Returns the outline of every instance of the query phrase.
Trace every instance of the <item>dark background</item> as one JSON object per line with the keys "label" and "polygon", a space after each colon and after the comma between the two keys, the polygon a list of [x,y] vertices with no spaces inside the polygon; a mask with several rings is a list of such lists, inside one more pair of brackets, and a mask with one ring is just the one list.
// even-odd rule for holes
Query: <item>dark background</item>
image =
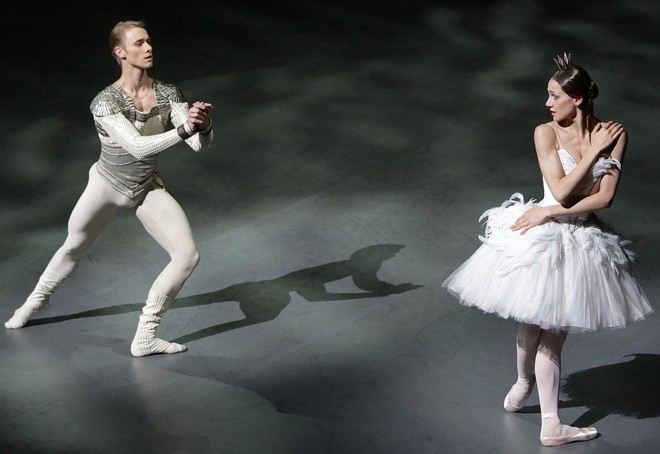
{"label": "dark background", "polygon": [[[479,214],[519,191],[529,198],[542,198],[542,188],[532,140],[533,127],[550,119],[544,106],[547,81],[556,68],[552,58],[566,50],[598,82],[597,116],[622,122],[631,136],[616,204],[601,215],[636,244],[639,278],[654,306],[658,296],[659,251],[657,166],[660,51],[660,7],[657,2],[479,1],[277,1],[159,2],[99,2],[8,5],[0,15],[2,68],[0,215],[0,305],[5,318],[22,302],[66,233],[66,220],[100,151],[88,105],[96,94],[120,75],[106,43],[109,31],[119,19],[145,19],[154,44],[153,77],[178,85],[189,100],[213,101],[214,149],[195,155],[182,145],[163,153],[159,164],[163,178],[190,218],[202,259],[158,333],[187,343],[189,350],[183,355],[131,358],[128,348],[145,294],[166,259],[129,210],[121,213],[52,300],[52,308],[23,330],[0,332],[0,445],[13,452],[322,453],[526,453],[544,450],[537,440],[540,424],[535,394],[526,413],[506,415],[500,404],[515,378],[514,323],[459,306],[439,285],[478,246]],[[570,337],[564,355],[563,422],[597,426],[603,435],[595,441],[557,448],[552,452],[647,453],[658,447],[658,323],[656,315],[625,330]]]}

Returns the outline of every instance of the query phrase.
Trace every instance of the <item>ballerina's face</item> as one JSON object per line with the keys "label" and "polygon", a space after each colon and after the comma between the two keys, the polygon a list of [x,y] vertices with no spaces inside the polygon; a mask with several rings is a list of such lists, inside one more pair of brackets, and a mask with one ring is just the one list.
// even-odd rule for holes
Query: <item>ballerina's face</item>
{"label": "ballerina's face", "polygon": [[559,122],[563,120],[575,118],[577,107],[582,99],[576,99],[571,97],[563,91],[559,83],[555,80],[551,78],[548,83],[548,98],[544,106],[549,107],[550,113],[555,121]]}

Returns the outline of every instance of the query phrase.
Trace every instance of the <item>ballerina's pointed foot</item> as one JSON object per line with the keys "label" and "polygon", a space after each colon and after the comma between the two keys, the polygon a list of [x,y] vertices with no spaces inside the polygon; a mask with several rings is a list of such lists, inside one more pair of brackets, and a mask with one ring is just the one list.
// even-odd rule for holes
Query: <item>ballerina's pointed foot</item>
{"label": "ballerina's pointed foot", "polygon": [[18,329],[24,327],[30,319],[33,316],[48,309],[49,305],[48,303],[34,305],[27,303],[15,310],[14,314],[10,319],[6,321],[4,325],[6,329]]}
{"label": "ballerina's pointed foot", "polygon": [[[549,447],[558,446],[574,442],[591,440],[598,436],[598,432],[594,427],[578,428],[571,428],[572,429],[577,429],[573,433],[557,436],[540,436],[541,445]],[[571,426],[563,426],[568,428]]]}
{"label": "ballerina's pointed foot", "polygon": [[519,378],[517,382],[513,385],[504,400],[504,407],[507,412],[516,412],[523,408],[524,404],[530,396],[533,390],[535,382],[535,376],[533,376],[529,379],[525,379]]}

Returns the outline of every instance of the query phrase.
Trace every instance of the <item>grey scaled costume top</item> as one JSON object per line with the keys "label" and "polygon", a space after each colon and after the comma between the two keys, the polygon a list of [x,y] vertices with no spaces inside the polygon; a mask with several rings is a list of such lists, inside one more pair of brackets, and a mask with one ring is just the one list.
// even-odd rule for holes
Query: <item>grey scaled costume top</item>
{"label": "grey scaled costume top", "polygon": [[153,84],[157,101],[156,105],[148,112],[141,112],[137,110],[130,95],[116,84],[110,85],[97,94],[90,107],[101,144],[101,154],[96,166],[99,173],[113,188],[133,200],[139,200],[156,179],[157,161],[160,152],[183,141],[195,151],[202,151],[210,146],[212,139],[212,126],[196,135],[190,128],[187,121],[189,105],[180,90],[173,85],[154,79]]}

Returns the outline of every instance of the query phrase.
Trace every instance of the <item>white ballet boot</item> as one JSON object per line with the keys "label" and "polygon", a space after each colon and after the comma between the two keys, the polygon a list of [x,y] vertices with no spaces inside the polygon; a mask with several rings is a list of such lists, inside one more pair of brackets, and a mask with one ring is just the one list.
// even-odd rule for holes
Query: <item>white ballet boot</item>
{"label": "white ballet boot", "polygon": [[33,316],[48,309],[49,305],[49,298],[60,285],[67,277],[54,272],[47,268],[45,269],[33,291],[28,297],[22,306],[16,309],[13,315],[4,325],[6,329],[17,329],[23,327],[29,320]]}
{"label": "white ballet boot", "polygon": [[150,290],[146,303],[140,316],[135,336],[131,344],[131,354],[136,357],[140,357],[155,354],[164,353],[169,354],[182,352],[188,350],[185,346],[177,343],[171,342],[155,337],[156,331],[164,314],[172,303],[174,299],[170,297],[159,294],[152,290]]}

